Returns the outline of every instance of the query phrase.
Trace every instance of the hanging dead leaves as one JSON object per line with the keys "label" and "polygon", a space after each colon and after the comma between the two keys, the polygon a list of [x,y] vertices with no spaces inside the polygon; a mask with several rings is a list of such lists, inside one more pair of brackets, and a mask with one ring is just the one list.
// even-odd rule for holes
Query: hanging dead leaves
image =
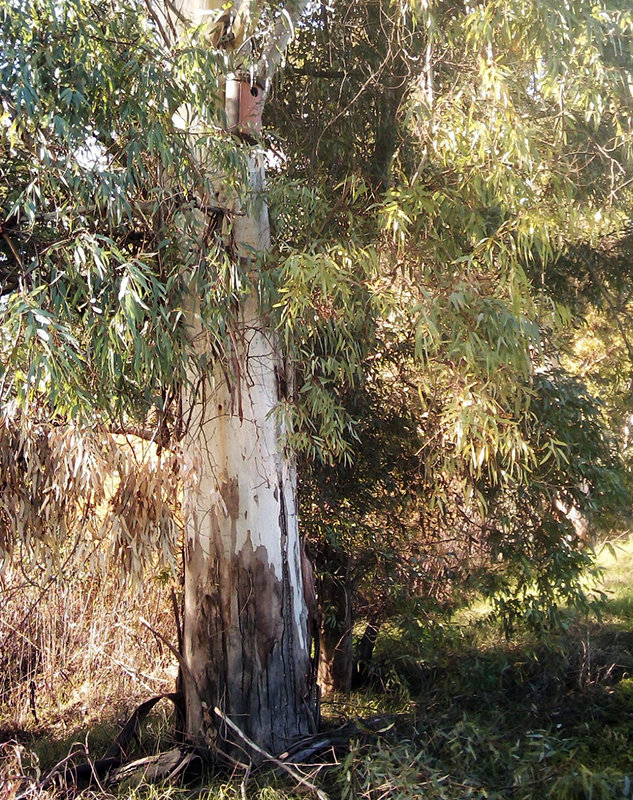
{"label": "hanging dead leaves", "polygon": [[164,449],[159,454],[156,445],[132,435],[113,434],[103,427],[89,427],[74,423],[57,423],[32,414],[27,415],[8,405],[0,416],[0,570],[9,567],[17,551],[22,559],[36,560],[43,575],[49,575],[64,565],[81,565],[98,571],[119,566],[128,583],[138,584],[147,568],[166,565],[175,571],[179,532],[178,513],[181,479],[178,453]]}

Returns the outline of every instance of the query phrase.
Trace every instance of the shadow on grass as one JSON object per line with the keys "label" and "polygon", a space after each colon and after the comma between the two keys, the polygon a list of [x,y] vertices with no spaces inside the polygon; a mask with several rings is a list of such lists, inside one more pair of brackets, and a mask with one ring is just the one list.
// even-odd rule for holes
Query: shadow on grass
{"label": "shadow on grass", "polygon": [[[588,800],[629,797],[633,775],[633,631],[626,627],[627,618],[618,605],[605,608],[605,622],[577,622],[546,645],[525,635],[509,642],[492,635],[490,629],[473,627],[430,639],[416,654],[400,641],[395,631],[387,632],[376,658],[372,681],[364,691],[325,706],[331,726],[343,718],[393,714],[378,736],[355,738],[338,755],[338,765],[318,775],[332,800],[373,800],[377,798],[444,800],[487,798],[502,800]],[[295,790],[272,776],[256,776],[243,788],[242,776],[225,777],[220,791],[217,777],[210,777],[204,789],[189,787],[193,795],[208,800],[246,797],[256,800],[299,797]],[[26,745],[38,754],[42,767],[49,766],[67,755],[74,743],[85,743],[88,726],[75,728],[70,738],[59,728],[31,728]],[[150,719],[140,744],[139,754],[156,752],[171,736],[170,719],[163,709]],[[101,756],[124,720],[120,713],[91,726],[87,741],[92,757]],[[185,789],[161,789],[159,794],[136,789],[125,798],[156,797],[173,798]]]}
{"label": "shadow on grass", "polygon": [[577,621],[566,631],[550,638],[546,645],[526,635],[508,643],[479,627],[464,631],[458,641],[452,632],[443,646],[436,637],[432,647],[416,654],[394,650],[396,635],[388,636],[375,665],[372,688],[354,700],[361,704],[372,692],[410,701],[410,722],[397,724],[378,745],[351,754],[346,778],[355,788],[350,797],[421,797],[443,800],[461,797],[503,800],[593,800],[631,796],[633,777],[633,632],[627,626],[626,604],[607,607],[604,614],[615,622]]}
{"label": "shadow on grass", "polygon": [[[42,772],[47,771],[72,755],[77,763],[89,760],[97,760],[105,753],[121,730],[135,708],[120,704],[103,713],[99,718],[81,719],[81,710],[70,709],[66,714],[49,724],[36,724],[32,722],[23,726],[13,723],[0,724],[0,745],[14,743],[27,749],[36,759]],[[166,701],[150,713],[130,748],[130,755],[137,757],[153,754],[166,747],[173,738],[173,716],[170,705]]]}

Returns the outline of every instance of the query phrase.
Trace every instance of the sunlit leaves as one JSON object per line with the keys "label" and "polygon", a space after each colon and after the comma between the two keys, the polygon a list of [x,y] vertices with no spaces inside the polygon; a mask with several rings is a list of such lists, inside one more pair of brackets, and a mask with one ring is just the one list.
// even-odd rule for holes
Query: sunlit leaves
{"label": "sunlit leaves", "polygon": [[[529,498],[538,512],[530,533],[548,546],[566,536],[550,500],[578,479],[578,440],[567,440],[556,427],[571,427],[596,444],[596,426],[569,425],[564,413],[547,425],[533,415],[554,362],[542,353],[549,330],[570,315],[555,308],[548,278],[574,246],[591,246],[628,225],[631,158],[631,10],[623,3],[493,1],[458,7],[442,3],[333,3],[311,10],[326,13],[299,28],[296,48],[268,106],[279,135],[270,159],[276,174],[270,194],[275,250],[262,266],[258,289],[266,321],[276,329],[298,378],[288,389],[283,411],[291,422],[288,444],[321,461],[352,460],[363,420],[352,398],[358,387],[391,381],[408,390],[407,413],[415,420],[420,470],[427,478],[427,510],[435,522],[458,503],[482,526],[497,496],[498,519],[518,513],[517,487],[539,487]],[[0,243],[2,398],[18,399],[24,407],[46,401],[60,417],[162,422],[181,385],[223,355],[251,280],[235,257],[230,196],[247,202],[245,144],[222,131],[221,80],[234,61],[210,45],[203,28],[170,43],[136,3],[6,2],[1,7],[0,108]],[[187,335],[184,310],[194,304],[209,347],[194,356]],[[133,527],[121,525],[121,549],[133,548]],[[509,542],[524,544],[503,519]],[[577,408],[578,393],[568,392],[569,408]]]}
{"label": "sunlit leaves", "polygon": [[[431,42],[437,56],[421,87],[411,92],[405,120],[420,154],[419,166],[388,193],[383,208],[383,222],[410,276],[412,297],[417,296],[417,348],[426,371],[434,374],[428,385],[452,387],[443,400],[448,443],[470,463],[475,475],[486,473],[493,481],[529,475],[535,462],[532,450],[517,425],[531,405],[533,368],[540,363],[539,326],[556,324],[545,279],[563,253],[577,242],[593,242],[627,224],[627,203],[618,205],[617,186],[628,168],[631,137],[629,93],[621,74],[633,74],[630,52],[630,11],[613,4],[551,4],[526,2],[488,2],[446,15],[440,3],[422,12],[442,21]],[[620,53],[617,71],[613,64],[615,52]]]}
{"label": "sunlit leaves", "polygon": [[534,450],[535,460],[529,480],[517,485],[510,491],[493,492],[490,499],[490,524],[492,554],[500,569],[482,577],[479,587],[494,598],[495,611],[510,627],[519,617],[535,628],[545,630],[560,623],[563,607],[568,603],[586,610],[591,603],[578,579],[579,574],[591,566],[593,555],[589,545],[592,525],[597,517],[604,525],[611,513],[622,514],[627,505],[627,492],[622,477],[622,467],[614,438],[606,430],[599,405],[582,384],[560,370],[552,369],[536,376],[533,405],[524,422],[523,431]]}
{"label": "sunlit leaves", "polygon": [[296,396],[286,409],[291,418],[291,435],[288,443],[294,448],[326,461],[348,458],[350,443],[354,438],[355,421],[344,404],[343,396],[363,380],[363,363],[372,345],[376,318],[380,315],[381,300],[371,285],[377,270],[377,255],[372,251],[339,246],[331,249],[317,249],[312,252],[291,254],[282,262],[279,276],[278,327],[283,339],[287,355],[298,366]]}
{"label": "sunlit leaves", "polygon": [[[622,509],[621,462],[603,437],[605,421],[583,388],[556,371],[558,336],[573,312],[555,304],[570,273],[557,271],[575,248],[596,248],[606,236],[616,237],[630,225],[631,123],[631,11],[625,3],[546,2],[494,0],[462,6],[439,3],[328,4],[303,31],[276,101],[277,123],[289,144],[284,167],[295,180],[290,199],[299,209],[281,216],[285,236],[305,242],[327,236],[327,251],[334,252],[333,239],[375,244],[384,281],[373,286],[388,299],[375,319],[376,336],[363,365],[364,381],[381,358],[376,344],[387,331],[406,344],[394,375],[385,364],[377,386],[390,379],[401,391],[415,389],[407,408],[418,423],[420,473],[427,477],[418,534],[432,552],[432,534],[471,544],[504,596],[509,617],[524,604],[533,618],[547,621],[544,606],[574,599],[575,579],[591,559],[567,515],[573,510],[590,517],[599,508]],[[326,510],[325,538],[347,530],[346,548],[361,529],[393,524],[375,508],[364,517],[343,489]],[[311,278],[284,295],[311,320],[322,295],[311,257],[296,261],[297,274]],[[371,188],[367,199],[354,202],[352,224],[336,195],[344,173]],[[365,52],[365,27],[353,31],[351,20],[375,20],[374,54]],[[366,466],[362,444],[351,442],[349,451],[359,459],[359,475]],[[337,481],[326,468],[321,480]],[[347,396],[347,413],[353,413],[354,401]],[[560,408],[550,399],[560,391]],[[319,192],[310,196],[311,180]],[[348,375],[337,378],[345,388]]]}
{"label": "sunlit leaves", "polygon": [[[196,32],[168,43],[151,16],[135,2],[94,3],[75,0],[53,4],[37,1],[0,3],[0,424],[3,454],[15,460],[0,480],[0,549],[4,558],[17,540],[47,568],[73,550],[82,558],[113,556],[135,580],[156,557],[171,564],[177,530],[173,519],[180,476],[167,451],[142,456],[111,439],[111,430],[134,430],[163,449],[183,433],[177,398],[191,376],[223,356],[242,275],[232,256],[229,214],[216,195],[221,187],[239,199],[245,192],[245,146],[224,132],[221,86],[227,62]],[[199,311],[215,345],[201,364],[191,350],[184,311],[194,291],[200,294]],[[69,466],[73,449],[96,454],[75,470]],[[66,543],[69,529],[76,524],[81,543]]]}

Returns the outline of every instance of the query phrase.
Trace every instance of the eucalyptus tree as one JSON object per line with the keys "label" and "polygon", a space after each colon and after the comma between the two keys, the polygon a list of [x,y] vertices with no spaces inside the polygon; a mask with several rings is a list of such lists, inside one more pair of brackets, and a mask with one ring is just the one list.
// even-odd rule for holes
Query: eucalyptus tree
{"label": "eucalyptus tree", "polygon": [[[67,530],[67,511],[78,504],[86,516],[107,499],[104,475],[119,470],[119,486],[110,503],[114,549],[136,576],[159,549],[169,558],[177,529],[166,503],[154,502],[166,483],[124,466],[109,433],[131,433],[152,437],[161,452],[176,451],[183,485],[185,604],[181,673],[187,736],[202,749],[229,748],[221,716],[232,717],[256,743],[278,752],[293,738],[315,729],[309,630],[295,503],[293,461],[284,447],[284,418],[277,406],[289,397],[293,379],[265,313],[271,291],[262,260],[268,247],[268,225],[263,190],[263,155],[256,138],[266,91],[305,3],[287,3],[282,10],[265,4],[140,6],[135,3],[87,3],[5,3],[2,9],[1,116],[2,178],[2,299],[3,507],[3,549],[8,556],[16,533],[30,551],[49,552]],[[103,539],[104,529],[96,528],[92,540]]]}
{"label": "eucalyptus tree", "polygon": [[[416,431],[425,476],[434,476],[432,503],[442,510],[459,497],[464,510],[483,520],[491,487],[517,491],[538,474],[548,514],[553,512],[567,481],[566,460],[575,451],[551,430],[532,438],[536,372],[550,369],[538,331],[552,322],[544,270],[572,244],[625,227],[630,137],[630,11],[611,3],[559,5],[503,0],[470,6],[420,3],[248,3],[187,5],[71,0],[55,3],[4,0],[1,10],[0,165],[3,459],[0,543],[7,558],[14,544],[55,566],[55,547],[65,556],[69,519],[86,520],[108,503],[110,513],[88,535],[96,554],[109,546],[134,576],[158,553],[170,558],[179,528],[170,506],[182,479],[185,588],[184,643],[180,659],[188,735],[202,750],[232,749],[216,707],[260,745],[278,752],[316,724],[308,606],[310,573],[298,536],[293,451],[325,464],[352,458],[360,409],[349,402],[386,331],[413,343]],[[152,468],[137,469],[122,457],[112,434],[129,432],[153,439],[159,452]],[[271,79],[285,54],[288,60],[267,106],[278,134],[262,147],[259,126]],[[528,601],[544,588],[545,560],[523,581],[520,560],[512,579]],[[571,586],[580,545],[575,543],[560,585]],[[266,193],[263,172],[265,156],[278,176]],[[562,528],[544,542],[546,554],[566,539]],[[557,484],[537,471],[541,465],[556,464]],[[119,474],[113,496],[106,493],[108,470]],[[514,530],[508,522],[495,527],[502,541]],[[270,249],[266,197],[274,211]],[[597,491],[596,476],[586,472],[589,490]],[[513,503],[497,502],[509,520]],[[533,528],[526,541],[543,544]]]}

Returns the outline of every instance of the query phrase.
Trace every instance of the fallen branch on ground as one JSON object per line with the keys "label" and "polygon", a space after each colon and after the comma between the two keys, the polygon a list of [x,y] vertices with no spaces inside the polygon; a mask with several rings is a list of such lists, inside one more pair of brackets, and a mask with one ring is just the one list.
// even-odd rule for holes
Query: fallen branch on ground
{"label": "fallen branch on ground", "polygon": [[267,760],[273,763],[286,772],[297,782],[299,786],[303,786],[316,794],[319,800],[329,800],[328,795],[312,783],[289,764],[285,763],[264,750],[255,743],[231,720],[216,706],[214,711],[232,731],[233,731],[255,752],[261,755]]}
{"label": "fallen branch on ground", "polygon": [[[61,787],[83,783],[99,782],[120,767],[126,755],[126,749],[131,740],[138,735],[142,724],[154,706],[162,699],[169,699],[178,708],[180,701],[180,695],[176,693],[169,693],[156,696],[146,701],[136,708],[124,727],[114,740],[102,758],[95,761],[89,761],[75,765],[71,760],[78,754],[72,753],[52,768],[38,783],[38,788],[46,789],[54,786]],[[181,759],[189,761],[189,753],[182,748]],[[81,755],[86,758],[88,753],[84,751]],[[175,764],[170,767],[171,772],[174,768]]]}

